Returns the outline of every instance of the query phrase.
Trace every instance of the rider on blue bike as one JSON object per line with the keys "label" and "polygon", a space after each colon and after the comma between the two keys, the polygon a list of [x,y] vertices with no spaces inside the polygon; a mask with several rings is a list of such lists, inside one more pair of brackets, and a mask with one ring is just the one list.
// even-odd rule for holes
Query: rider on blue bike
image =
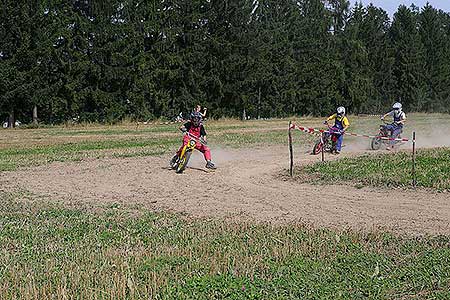
{"label": "rider on blue bike", "polygon": [[[397,102],[392,106],[393,110],[389,112],[382,116],[381,115],[381,120],[385,120],[383,119],[388,116],[392,116],[394,121],[392,124],[386,125],[386,129],[390,131],[391,133],[391,138],[394,139],[398,137],[402,132],[404,124],[406,120],[406,115],[402,110],[402,104],[398,102]],[[390,140],[390,148],[387,148],[387,150],[394,148],[395,142],[395,140]]]}
{"label": "rider on blue bike", "polygon": [[342,148],[343,136],[346,130],[350,125],[348,118],[345,116],[346,112],[344,107],[342,107],[342,106],[337,108],[336,113],[327,118],[328,119],[324,122],[326,123],[334,119],[335,120],[335,124],[333,127],[339,130],[339,133],[337,142],[336,147],[335,154],[339,154]]}

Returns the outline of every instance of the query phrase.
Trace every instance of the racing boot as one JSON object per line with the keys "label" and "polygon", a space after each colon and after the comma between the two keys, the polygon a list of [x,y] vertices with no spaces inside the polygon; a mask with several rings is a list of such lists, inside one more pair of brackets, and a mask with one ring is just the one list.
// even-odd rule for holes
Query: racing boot
{"label": "racing boot", "polygon": [[209,159],[206,164],[206,168],[213,170],[217,169],[216,168],[216,167]]}

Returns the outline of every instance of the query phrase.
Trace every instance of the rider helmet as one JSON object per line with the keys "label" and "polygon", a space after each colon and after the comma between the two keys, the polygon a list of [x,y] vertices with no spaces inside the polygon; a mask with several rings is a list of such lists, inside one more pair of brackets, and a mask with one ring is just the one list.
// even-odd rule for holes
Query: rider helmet
{"label": "rider helmet", "polygon": [[338,107],[337,110],[337,114],[341,116],[341,115],[345,115],[345,107],[341,106],[342,107]]}
{"label": "rider helmet", "polygon": [[200,125],[202,117],[201,119],[201,117],[200,113],[196,112],[194,112],[190,115],[190,119],[192,123],[192,124],[194,127],[198,127]]}
{"label": "rider helmet", "polygon": [[394,103],[392,108],[397,111],[401,111],[402,109],[402,104],[398,102]]}

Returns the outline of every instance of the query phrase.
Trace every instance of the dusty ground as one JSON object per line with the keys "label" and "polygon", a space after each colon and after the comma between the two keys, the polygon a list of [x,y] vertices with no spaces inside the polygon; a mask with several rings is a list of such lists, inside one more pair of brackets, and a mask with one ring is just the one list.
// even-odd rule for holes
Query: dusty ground
{"label": "dusty ground", "polygon": [[[369,230],[386,229],[397,233],[424,234],[450,234],[450,197],[448,193],[431,193],[425,190],[390,190],[382,188],[356,188],[350,185],[326,186],[303,184],[285,180],[279,176],[280,172],[287,167],[287,147],[272,147],[253,151],[243,150],[214,150],[213,154],[219,168],[213,172],[207,172],[204,168],[204,162],[199,153],[193,156],[190,168],[180,175],[166,168],[169,157],[155,157],[95,160],[69,163],[57,163],[16,172],[4,173],[0,181],[0,186],[10,189],[25,189],[40,197],[65,201],[74,205],[78,203],[89,203],[93,204],[116,203],[158,210],[184,212],[197,217],[217,217],[276,222],[302,222],[315,226],[323,226],[341,229],[347,228]],[[296,151],[296,164],[318,161],[319,157],[314,157],[302,151]]]}

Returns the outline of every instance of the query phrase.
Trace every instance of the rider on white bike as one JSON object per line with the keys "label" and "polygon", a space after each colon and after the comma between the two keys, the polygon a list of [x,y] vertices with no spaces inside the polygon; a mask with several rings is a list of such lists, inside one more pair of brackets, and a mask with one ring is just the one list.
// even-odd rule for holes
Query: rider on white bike
{"label": "rider on white bike", "polygon": [[[392,106],[393,110],[381,116],[381,120],[384,120],[385,117],[389,116],[393,117],[394,122],[392,124],[386,125],[386,129],[390,131],[391,133],[391,138],[394,139],[396,138],[402,133],[404,124],[406,120],[406,115],[402,110],[402,104],[398,102],[397,102]],[[391,146],[386,149],[389,150],[393,149],[395,144],[395,140],[390,140],[390,145]]]}

